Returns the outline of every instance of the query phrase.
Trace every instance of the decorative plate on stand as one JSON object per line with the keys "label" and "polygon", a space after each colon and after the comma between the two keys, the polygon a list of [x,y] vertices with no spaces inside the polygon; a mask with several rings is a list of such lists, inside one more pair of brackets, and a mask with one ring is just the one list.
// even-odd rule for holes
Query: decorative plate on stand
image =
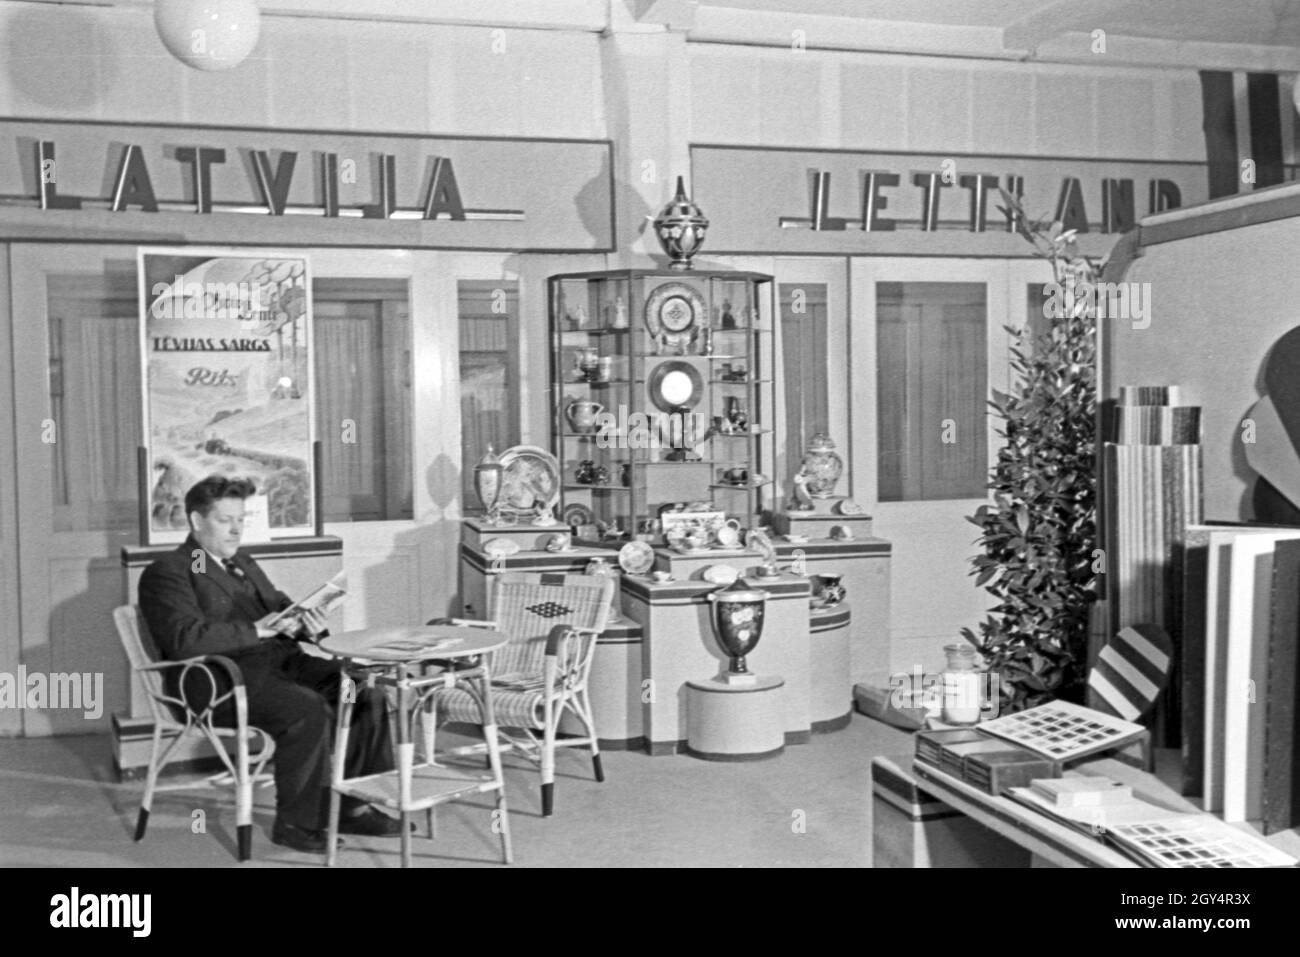
{"label": "decorative plate on stand", "polygon": [[696,334],[704,319],[706,310],[703,298],[692,286],[679,282],[669,282],[659,286],[647,298],[644,314],[644,320],[651,337],[658,344],[676,346],[680,352]]}
{"label": "decorative plate on stand", "polygon": [[503,468],[502,488],[500,500],[503,505],[518,510],[525,510],[541,505],[546,512],[554,508],[560,497],[560,473],[557,458],[544,448],[519,444],[500,453],[499,460]]}
{"label": "decorative plate on stand", "polygon": [[622,546],[618,554],[618,561],[623,570],[630,574],[642,575],[648,573],[654,565],[655,557],[652,547],[644,541],[632,541]]}
{"label": "decorative plate on stand", "polygon": [[563,524],[570,526],[579,526],[594,525],[596,521],[594,514],[588,506],[580,503],[571,503],[564,508],[562,518]]}

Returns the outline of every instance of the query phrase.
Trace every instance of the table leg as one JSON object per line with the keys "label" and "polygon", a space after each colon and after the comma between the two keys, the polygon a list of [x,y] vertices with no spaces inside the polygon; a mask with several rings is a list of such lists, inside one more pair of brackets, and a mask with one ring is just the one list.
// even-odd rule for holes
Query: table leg
{"label": "table leg", "polygon": [[490,669],[485,659],[482,673],[483,703],[482,710],[484,721],[483,731],[488,754],[489,763],[496,783],[497,797],[497,805],[494,815],[493,825],[501,834],[503,862],[509,865],[513,860],[507,802],[504,785],[504,777],[493,704],[490,677]]}
{"label": "table leg", "polygon": [[344,670],[340,670],[339,705],[337,709],[333,759],[331,769],[331,781],[327,831],[326,866],[333,866],[336,860],[339,816],[341,801],[340,787],[344,779],[344,770],[352,710],[355,701],[356,687],[355,681]]}
{"label": "table leg", "polygon": [[413,769],[413,743],[411,739],[411,722],[413,717],[408,702],[410,692],[407,676],[400,669],[396,685],[398,724],[397,760],[399,783],[399,804],[401,827],[401,867],[411,866],[411,838],[409,823]]}

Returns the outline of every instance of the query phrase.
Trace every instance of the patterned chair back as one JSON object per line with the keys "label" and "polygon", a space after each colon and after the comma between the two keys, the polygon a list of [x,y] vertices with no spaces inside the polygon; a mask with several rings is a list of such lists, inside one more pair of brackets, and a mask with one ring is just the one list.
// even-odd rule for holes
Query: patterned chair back
{"label": "patterned chair back", "polygon": [[489,600],[490,616],[500,631],[509,636],[509,643],[496,652],[493,667],[494,675],[521,674],[538,676],[542,673],[547,637],[556,624],[563,624],[603,631],[617,585],[614,578],[581,574],[507,572],[489,579]]}

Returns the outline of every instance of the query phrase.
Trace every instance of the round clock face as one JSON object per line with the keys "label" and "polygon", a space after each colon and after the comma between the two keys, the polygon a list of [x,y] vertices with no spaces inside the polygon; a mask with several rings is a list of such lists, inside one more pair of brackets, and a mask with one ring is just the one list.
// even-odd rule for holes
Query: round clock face
{"label": "round clock face", "polygon": [[666,331],[675,333],[687,330],[694,323],[695,315],[691,303],[682,296],[672,296],[665,301],[660,310],[659,316],[662,326]]}

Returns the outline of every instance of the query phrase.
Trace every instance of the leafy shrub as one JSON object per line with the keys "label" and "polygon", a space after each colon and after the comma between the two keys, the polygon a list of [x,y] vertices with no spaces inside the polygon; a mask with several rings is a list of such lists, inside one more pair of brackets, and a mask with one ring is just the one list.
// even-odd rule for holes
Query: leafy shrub
{"label": "leafy shrub", "polygon": [[1022,330],[1007,328],[1012,337],[1011,363],[1018,385],[1010,395],[995,391],[990,405],[1004,419],[1004,442],[989,482],[993,503],[982,505],[969,520],[982,530],[977,542],[985,552],[973,559],[973,576],[997,600],[976,634],[965,628],[961,634],[979,649],[990,671],[1000,674],[1001,710],[1016,711],[1059,697],[1079,699],[1086,661],[1089,609],[1097,597],[1095,434],[1096,412],[1095,317],[1085,284],[1095,283],[1099,269],[1075,250],[1074,231],[1063,231],[1060,222],[1028,221],[1015,198],[1003,191],[1006,209],[1019,214],[1019,231],[1050,264],[1067,307],[1051,317],[1051,328],[1031,344]]}

